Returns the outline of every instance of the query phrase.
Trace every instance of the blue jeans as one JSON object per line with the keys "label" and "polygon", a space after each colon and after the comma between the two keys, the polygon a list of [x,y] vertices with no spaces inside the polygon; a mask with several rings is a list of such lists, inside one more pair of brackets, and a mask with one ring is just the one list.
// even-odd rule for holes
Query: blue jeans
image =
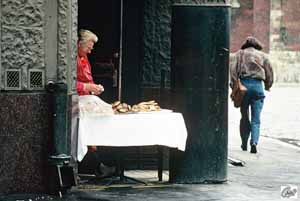
{"label": "blue jeans", "polygon": [[[242,142],[243,145],[247,146],[247,144],[249,137],[249,136],[251,132],[250,145],[256,144],[255,145],[259,144],[258,143],[260,132],[260,120],[261,112],[263,107],[265,95],[264,96],[264,91],[262,81],[260,80],[249,78],[241,78],[242,83],[247,89],[246,95],[244,97],[240,110],[241,114],[240,127],[240,134]],[[251,120],[250,122],[249,115],[249,106],[251,109]]]}

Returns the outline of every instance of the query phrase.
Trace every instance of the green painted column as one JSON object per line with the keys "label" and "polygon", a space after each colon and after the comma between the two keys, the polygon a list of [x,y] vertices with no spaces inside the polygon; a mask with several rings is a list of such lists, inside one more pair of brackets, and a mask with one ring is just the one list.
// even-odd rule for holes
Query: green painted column
{"label": "green painted column", "polygon": [[47,173],[48,177],[47,181],[48,189],[48,193],[61,196],[66,193],[68,189],[76,184],[73,166],[70,165],[70,161],[71,157],[68,153],[67,147],[68,141],[67,122],[68,124],[68,112],[67,108],[68,100],[68,87],[66,83],[60,82],[55,83],[50,80],[47,85],[47,89],[49,93],[50,101],[50,108],[52,116],[51,128],[52,132],[52,139],[53,143],[52,150],[48,158],[49,167]]}
{"label": "green painted column", "polygon": [[189,5],[175,4],[172,9],[172,36],[171,87],[173,98],[173,107],[178,111],[183,113],[188,131],[186,150],[176,167],[176,172],[171,174],[170,181],[180,183],[200,183],[223,182],[227,180],[227,156],[228,134],[228,77],[229,55],[230,12],[230,6],[226,5]]}
{"label": "green painted column", "polygon": [[67,152],[67,139],[68,141],[67,132],[67,105],[68,99],[67,84],[63,83],[52,83],[51,81],[51,83],[47,85],[50,97],[51,108],[52,118],[52,133],[53,147],[51,155],[54,156],[58,156],[62,154],[68,155]]}

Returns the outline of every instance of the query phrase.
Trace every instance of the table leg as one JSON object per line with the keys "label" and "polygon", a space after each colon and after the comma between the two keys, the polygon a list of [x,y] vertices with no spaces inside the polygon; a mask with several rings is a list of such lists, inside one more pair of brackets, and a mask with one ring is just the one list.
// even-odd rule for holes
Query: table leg
{"label": "table leg", "polygon": [[158,177],[159,181],[162,181],[163,179],[163,146],[158,145],[157,147],[158,155]]}

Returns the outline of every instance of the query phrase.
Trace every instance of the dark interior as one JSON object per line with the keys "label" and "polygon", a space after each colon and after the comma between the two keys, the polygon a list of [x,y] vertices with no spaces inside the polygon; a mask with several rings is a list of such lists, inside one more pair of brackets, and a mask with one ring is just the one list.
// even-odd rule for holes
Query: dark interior
{"label": "dark interior", "polygon": [[94,48],[92,52],[89,56],[89,60],[92,66],[92,71],[94,82],[103,85],[105,89],[104,93],[100,97],[106,102],[110,103],[117,99],[117,76],[119,56],[120,32],[120,0],[110,0],[106,1],[100,0],[78,0],[78,30],[83,29],[87,29],[95,33],[98,37],[98,42],[94,44]]}
{"label": "dark interior", "polygon": [[[93,52],[88,56],[92,67],[93,78],[95,82],[104,85],[105,89],[104,93],[100,95],[103,100],[110,103],[118,99],[118,86],[113,84],[113,74],[114,70],[118,70],[119,62],[118,56],[120,44],[120,4],[121,0],[78,0],[78,29],[87,29],[92,31],[98,36],[99,40],[94,46]],[[130,104],[136,103],[140,101],[139,97],[140,77],[139,79],[141,51],[141,39],[143,19],[143,1],[137,0],[132,0],[128,1],[124,1],[123,16],[123,43],[122,72],[122,102],[126,102]],[[127,147],[121,151],[117,148],[99,146],[97,152],[88,152],[83,161],[78,164],[78,169],[79,173],[84,173],[93,174],[96,166],[100,162],[110,166],[115,166],[117,158],[122,153],[127,155],[124,161],[126,169],[155,169],[157,164],[157,146],[143,147]]]}

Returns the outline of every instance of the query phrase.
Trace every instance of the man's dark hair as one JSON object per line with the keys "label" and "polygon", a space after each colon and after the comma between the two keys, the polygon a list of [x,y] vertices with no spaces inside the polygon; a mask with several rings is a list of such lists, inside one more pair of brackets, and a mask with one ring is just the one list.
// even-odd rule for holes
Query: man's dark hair
{"label": "man's dark hair", "polygon": [[258,50],[262,50],[263,49],[263,45],[259,40],[252,36],[248,36],[250,37],[247,37],[244,43],[242,44],[241,49],[245,49],[249,47],[252,47]]}

